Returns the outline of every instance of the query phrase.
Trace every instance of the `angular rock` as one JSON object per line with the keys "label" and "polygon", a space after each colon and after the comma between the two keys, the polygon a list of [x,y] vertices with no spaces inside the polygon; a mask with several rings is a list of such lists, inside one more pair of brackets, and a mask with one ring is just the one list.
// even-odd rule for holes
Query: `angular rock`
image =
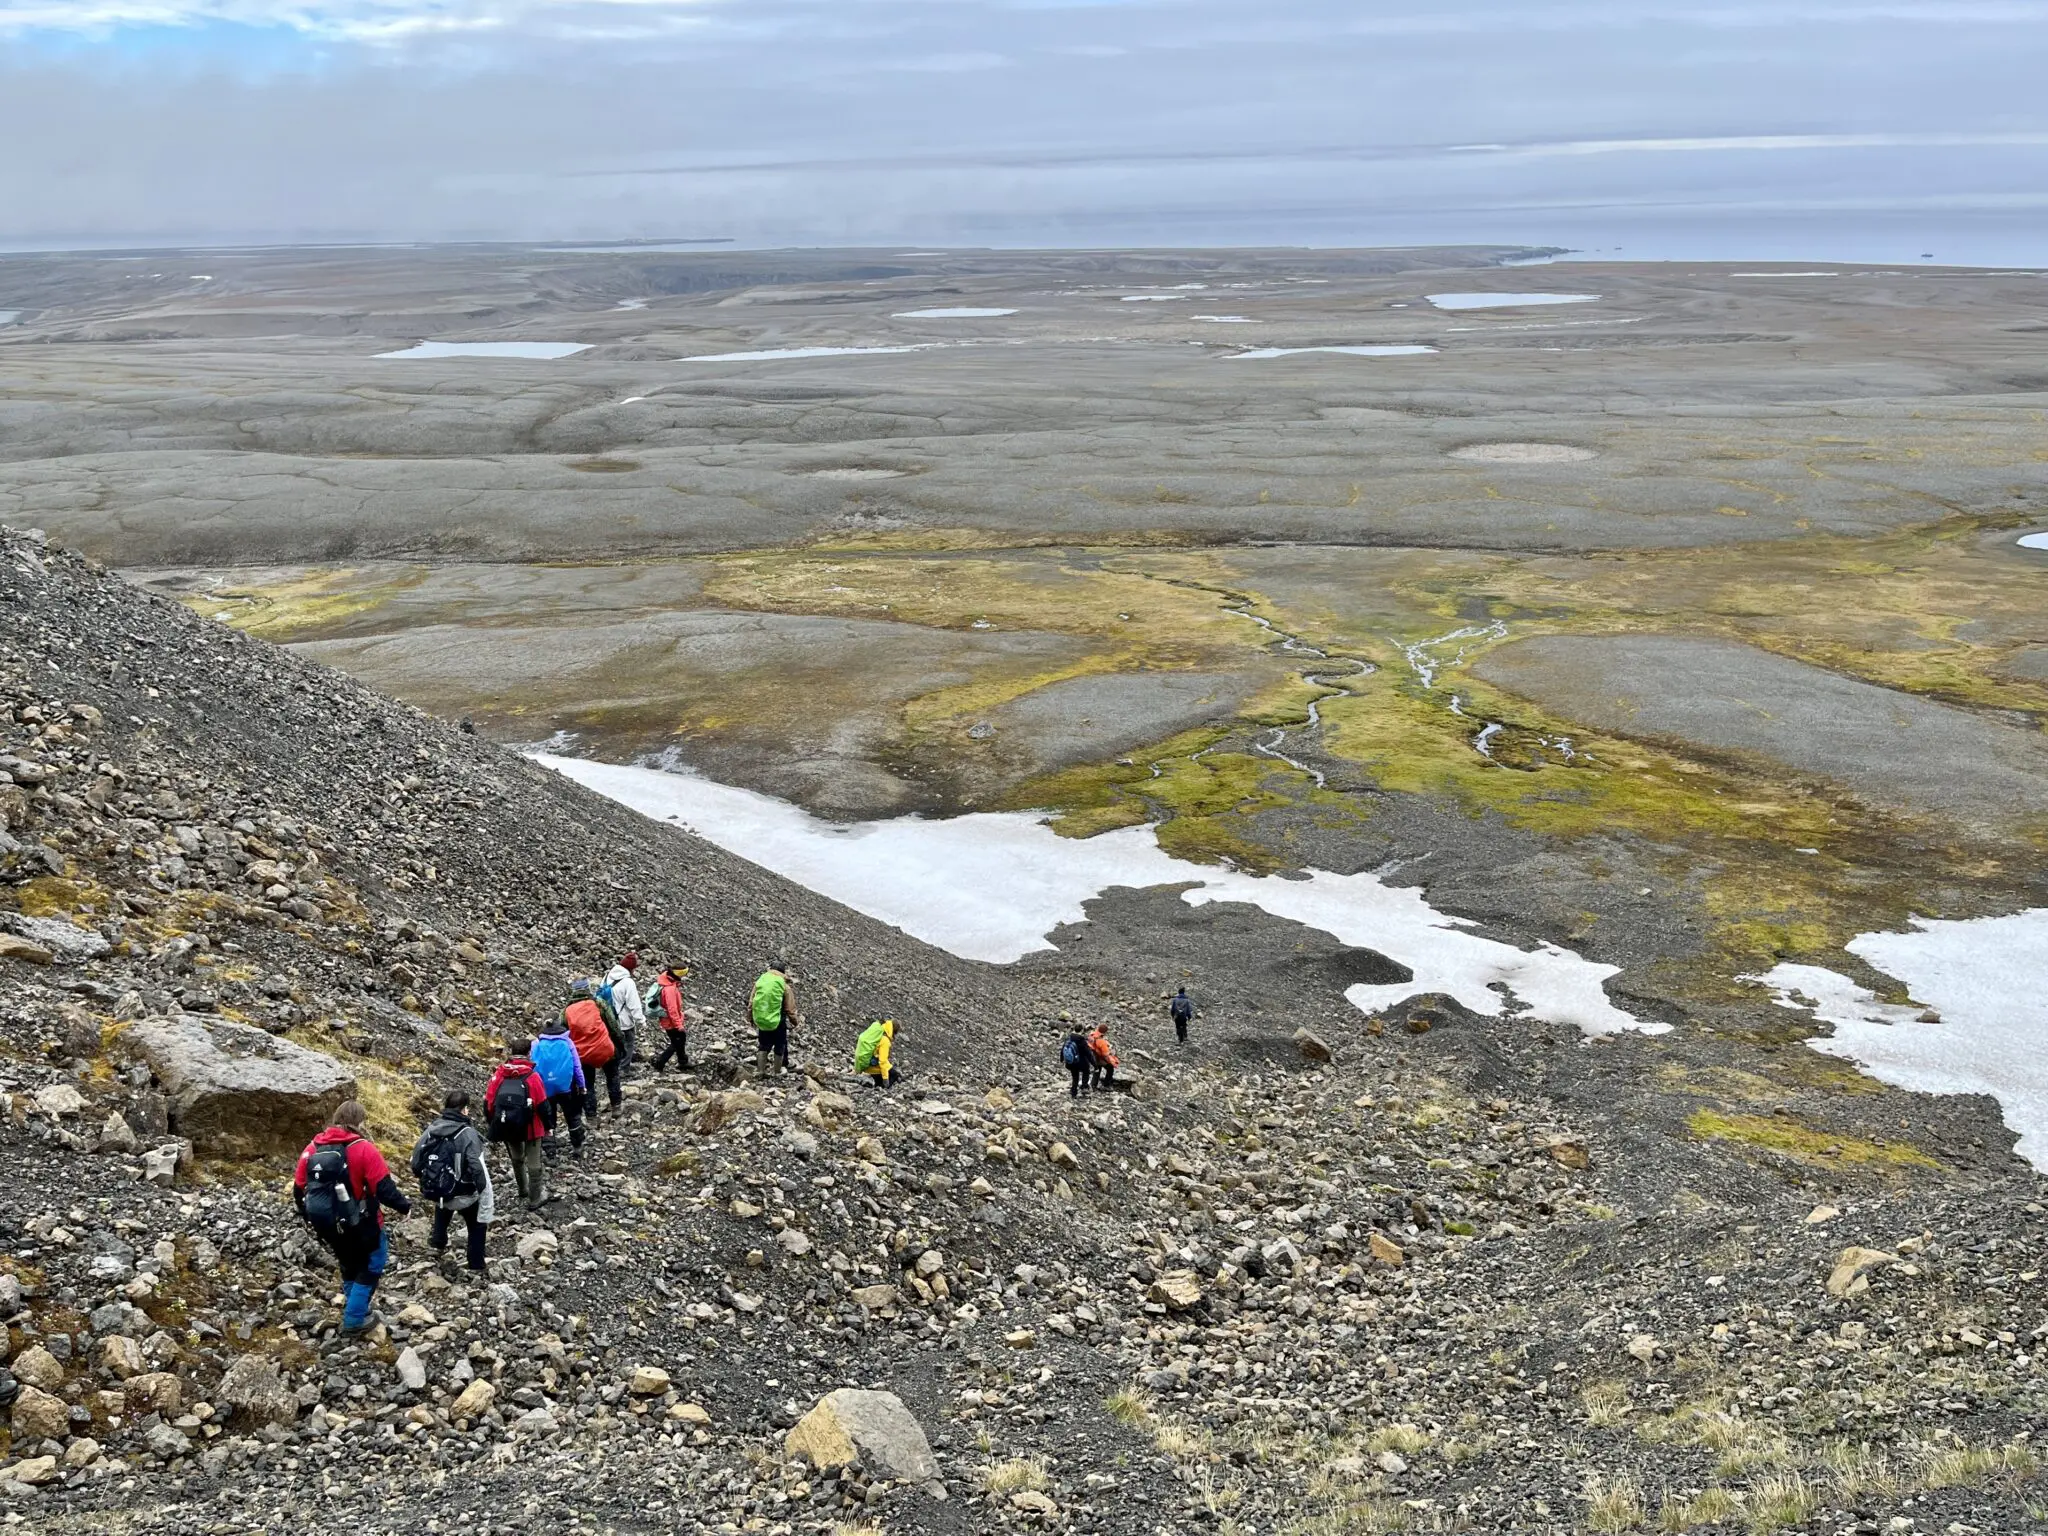
{"label": "angular rock", "polygon": [[1300,1055],[1306,1060],[1326,1064],[1334,1061],[1334,1053],[1331,1047],[1317,1035],[1303,1027],[1296,1030],[1291,1038]]}
{"label": "angular rock", "polygon": [[69,1083],[52,1083],[39,1088],[33,1096],[34,1107],[41,1113],[54,1117],[74,1117],[84,1110],[86,1102],[79,1090]]}
{"label": "angular rock", "polygon": [[799,1228],[790,1227],[777,1234],[775,1241],[778,1248],[791,1257],[802,1257],[810,1253],[814,1246],[811,1238]]}
{"label": "angular rock", "polygon": [[427,1382],[427,1375],[424,1363],[414,1349],[409,1346],[400,1352],[395,1365],[396,1374],[402,1387],[412,1391],[424,1390]]}
{"label": "angular rock", "polygon": [[98,1347],[101,1367],[123,1381],[144,1373],[147,1369],[142,1348],[135,1340],[124,1335],[111,1335],[101,1340]]}
{"label": "angular rock", "polygon": [[860,1306],[871,1311],[879,1311],[899,1306],[901,1302],[901,1292],[894,1284],[877,1284],[854,1289],[852,1299]]}
{"label": "angular rock", "polygon": [[1202,1296],[1198,1275],[1188,1270],[1176,1270],[1161,1275],[1151,1286],[1148,1293],[1151,1300],[1174,1311],[1186,1310],[1199,1304]]}
{"label": "angular rock", "polygon": [[1374,1230],[1369,1235],[1368,1248],[1372,1258],[1393,1267],[1400,1267],[1405,1264],[1406,1253],[1397,1243],[1380,1231]]}
{"label": "angular rock", "polygon": [[0,932],[0,961],[12,961],[23,964],[48,965],[53,963],[55,956],[48,948],[10,933]]}
{"label": "angular rock", "polygon": [[111,1114],[100,1131],[97,1147],[98,1151],[117,1154],[129,1154],[135,1152],[139,1145],[136,1135],[124,1117],[118,1111]]}
{"label": "angular rock", "polygon": [[856,1462],[878,1477],[894,1481],[925,1483],[938,1477],[938,1466],[923,1429],[898,1396],[886,1392],[841,1388],[827,1395],[787,1433],[785,1448],[788,1457],[802,1457],[821,1471],[835,1470]]}
{"label": "angular rock", "polygon": [[169,1417],[177,1414],[182,1406],[182,1387],[178,1377],[168,1372],[153,1372],[136,1376],[128,1380],[124,1388],[129,1408],[138,1413],[154,1411]]}
{"label": "angular rock", "polygon": [[45,1455],[26,1459],[16,1463],[7,1469],[5,1476],[12,1481],[32,1487],[41,1486],[56,1480],[59,1474],[57,1458]]}
{"label": "angular rock", "polygon": [[68,1406],[62,1399],[33,1386],[24,1384],[14,1402],[10,1421],[13,1439],[16,1444],[25,1444],[35,1440],[60,1439],[68,1432]]}
{"label": "angular rock", "polygon": [[518,1258],[526,1264],[552,1258],[559,1248],[559,1241],[553,1232],[543,1229],[525,1234],[519,1241],[515,1250]]}
{"label": "angular rock", "polygon": [[11,1369],[16,1379],[26,1386],[53,1393],[61,1387],[65,1375],[62,1363],[40,1344],[33,1344],[21,1352],[13,1361]]}
{"label": "angular rock", "polygon": [[295,1152],[325,1125],[333,1108],[356,1092],[355,1078],[334,1058],[242,1024],[188,1015],[137,1022],[119,1038],[122,1050],[147,1062],[169,1098],[173,1122],[179,1134],[207,1153],[243,1156]]}
{"label": "angular rock", "polygon": [[1869,1275],[1873,1270],[1899,1262],[1895,1255],[1882,1251],[1853,1246],[1842,1249],[1826,1282],[1826,1291],[1833,1297],[1845,1299],[1860,1295],[1869,1289]]}
{"label": "angular rock", "polygon": [[450,1416],[456,1419],[478,1419],[488,1412],[495,1403],[497,1392],[496,1384],[487,1379],[480,1378],[470,1382],[455,1399],[450,1409]]}
{"label": "angular rock", "polygon": [[642,1365],[634,1368],[629,1376],[628,1385],[629,1391],[636,1396],[656,1396],[669,1390],[671,1379],[667,1371],[659,1367]]}
{"label": "angular rock", "polygon": [[289,1424],[296,1419],[299,1405],[292,1389],[285,1384],[275,1360],[261,1353],[246,1353],[236,1358],[226,1371],[212,1394],[214,1403],[236,1410],[254,1424]]}
{"label": "angular rock", "polygon": [[1561,1137],[1548,1143],[1547,1150],[1552,1159],[1560,1165],[1573,1170],[1584,1170],[1590,1166],[1590,1152],[1583,1142]]}

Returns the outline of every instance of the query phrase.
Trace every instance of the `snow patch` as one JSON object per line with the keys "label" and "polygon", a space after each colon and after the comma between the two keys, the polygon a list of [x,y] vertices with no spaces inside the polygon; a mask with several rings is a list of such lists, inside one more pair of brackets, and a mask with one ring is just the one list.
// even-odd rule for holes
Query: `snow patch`
{"label": "snow patch", "polygon": [[1403,356],[1433,354],[1439,349],[1424,345],[1333,345],[1289,348],[1258,348],[1230,355],[1235,359],[1263,359],[1315,353],[1324,353],[1363,356]]}
{"label": "snow patch", "polygon": [[936,308],[897,313],[894,318],[939,319],[958,318],[989,318],[1009,316],[1019,312],[1013,308],[954,307],[950,308]]}
{"label": "snow patch", "polygon": [[1596,301],[1602,296],[1595,294],[1529,293],[1464,292],[1426,295],[1428,301],[1439,310],[1456,311],[1539,305],[1568,304]]}
{"label": "snow patch", "polygon": [[553,360],[567,357],[590,349],[588,344],[541,342],[440,342],[426,341],[406,349],[375,355],[381,359],[501,358]]}
{"label": "snow patch", "polygon": [[777,349],[698,355],[679,360],[692,362],[748,362],[800,358],[900,354],[929,349],[929,344],[857,347],[833,347],[829,346]]}
{"label": "snow patch", "polygon": [[808,888],[964,958],[1004,964],[1051,947],[1044,935],[1061,924],[1085,921],[1085,903],[1113,887],[1184,885],[1187,903],[1245,902],[1385,955],[1414,972],[1408,983],[1354,986],[1345,995],[1361,1010],[1372,1012],[1424,993],[1446,993],[1474,1012],[1497,1017],[1512,1008],[1595,1035],[1624,1030],[1660,1033],[1670,1026],[1636,1019],[1608,1000],[1602,983],[1619,971],[1552,944],[1526,950],[1465,931],[1472,923],[1431,908],[1420,889],[1390,887],[1374,875],[1308,871],[1305,878],[1263,877],[1179,860],[1161,850],[1151,826],[1125,828],[1084,839],[1061,838],[1048,827],[1046,813],[975,814],[935,821],[914,817],[850,824],[829,823],[772,797],[688,774],[537,754],[535,760],[653,819],[672,822]]}
{"label": "snow patch", "polygon": [[[1815,1049],[1852,1060],[1881,1081],[1913,1091],[1991,1095],[1999,1102],[2005,1123],[2019,1138],[2015,1150],[2037,1168],[2048,1172],[2048,995],[2039,984],[2048,952],[2048,907],[2000,917],[1961,921],[1914,919],[1912,932],[1860,934],[1846,949],[1907,986],[1915,1005],[1886,1004],[1856,982],[1826,968],[1783,964],[1755,979],[1773,990],[1779,1006],[1803,1010],[1834,1028],[1833,1036],[1810,1041]],[[1920,1021],[1927,1008],[1938,1014],[1938,1022]]]}

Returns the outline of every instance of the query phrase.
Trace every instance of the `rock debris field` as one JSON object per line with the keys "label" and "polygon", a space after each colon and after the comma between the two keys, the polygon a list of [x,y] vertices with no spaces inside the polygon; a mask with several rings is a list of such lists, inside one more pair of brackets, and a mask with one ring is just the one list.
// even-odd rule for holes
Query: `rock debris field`
{"label": "rock debris field", "polygon": [[[1280,1008],[1197,1025],[1183,1048],[1162,1017],[1182,956],[1094,964],[1078,951],[1008,969],[956,960],[315,665],[146,594],[36,536],[6,531],[0,557],[0,1313],[7,1325],[0,1519],[41,1532],[471,1531],[1280,1533],[1665,1530],[2010,1533],[2043,1527],[2043,1191],[1974,1103],[1881,1093],[1914,1115],[1916,1140],[1886,1137],[1830,1093],[1831,1126],[1699,1108],[1697,1086],[1745,1070],[1785,1107],[1813,1114],[1818,1086],[1693,1032],[1595,1040],[1421,998],[1367,1019],[1342,1001],[1355,970],[1316,958]],[[560,1201],[528,1214],[503,1197],[484,1277],[437,1263],[418,1216],[399,1221],[373,1332],[341,1339],[336,1276],[290,1214],[289,1160],[340,1093],[354,1092],[395,1165],[444,1087],[480,1088],[500,1039],[551,1013],[559,984],[627,944],[692,962],[693,1076],[634,1074],[582,1154],[550,1164]],[[771,950],[788,956],[808,1008],[792,1074],[754,1083],[739,1072],[742,989]],[[1129,1068],[1127,1091],[1072,1100],[1054,1060],[1061,1012],[1110,1022]],[[858,1022],[887,1010],[912,1080],[884,1094],[845,1071]],[[1241,908],[1181,912],[1221,964],[1243,964]]]}

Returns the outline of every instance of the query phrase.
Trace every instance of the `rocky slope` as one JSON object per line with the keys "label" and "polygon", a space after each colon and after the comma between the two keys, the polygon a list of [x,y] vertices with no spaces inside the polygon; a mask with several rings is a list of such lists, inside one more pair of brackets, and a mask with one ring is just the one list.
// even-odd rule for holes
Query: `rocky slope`
{"label": "rocky slope", "polygon": [[[1348,1030],[1327,1062],[1287,1043],[1294,1022],[1175,1047],[1143,967],[1064,959],[1004,972],[954,961],[337,677],[152,599],[31,537],[0,536],[0,1314],[6,1318],[4,1518],[52,1532],[559,1530],[1240,1532],[1749,1530],[2015,1532],[2041,1527],[2048,1500],[2032,1440],[2048,1404],[2041,1181],[1998,1151],[1954,1158],[1846,1129],[1819,1146],[1765,1114],[1740,1137],[1691,1137],[1673,1083],[1741,1069],[1679,1032],[1591,1046],[1438,1007]],[[628,942],[696,965],[698,1078],[629,1078],[626,1107],[554,1173],[568,1198],[537,1215],[505,1211],[482,1280],[437,1265],[411,1218],[369,1339],[339,1340],[333,1275],[295,1225],[282,1190],[297,1099],[353,1079],[395,1161],[442,1085],[479,1086],[495,1038],[550,1011],[557,986]],[[828,1473],[789,1453],[784,1433],[822,1394],[846,1385],[895,1393],[928,1435],[938,1474],[891,1479],[887,1456]],[[799,1076],[734,1083],[739,990],[772,949],[793,958],[815,1015]],[[1043,1021],[1062,1008],[1119,1015],[1141,1092],[1070,1102]],[[899,1017],[915,1082],[889,1096],[838,1077],[851,1022],[881,1006]],[[206,1113],[167,1035],[193,1053],[244,1109]],[[1873,1093],[1930,1124],[1954,1109]],[[1336,981],[1302,994],[1311,1017],[1336,997]]]}

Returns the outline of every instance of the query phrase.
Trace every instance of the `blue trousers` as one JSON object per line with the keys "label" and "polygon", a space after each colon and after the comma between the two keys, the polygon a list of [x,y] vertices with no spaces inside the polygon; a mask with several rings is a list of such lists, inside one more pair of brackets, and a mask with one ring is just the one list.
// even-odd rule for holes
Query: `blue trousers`
{"label": "blue trousers", "polygon": [[334,1247],[345,1283],[344,1326],[355,1330],[367,1324],[376,1287],[389,1262],[388,1238],[380,1222],[374,1229],[374,1246],[369,1245],[368,1238],[352,1240],[345,1238]]}

